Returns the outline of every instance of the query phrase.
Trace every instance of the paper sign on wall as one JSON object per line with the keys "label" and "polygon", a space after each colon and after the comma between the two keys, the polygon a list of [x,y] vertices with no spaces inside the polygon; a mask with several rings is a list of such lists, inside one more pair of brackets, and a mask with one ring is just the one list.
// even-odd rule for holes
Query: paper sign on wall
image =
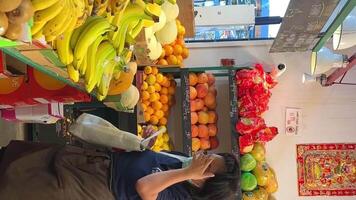
{"label": "paper sign on wall", "polygon": [[287,106],[286,111],[285,129],[286,135],[293,136],[298,135],[301,122],[301,115],[302,113],[300,108],[288,108]]}

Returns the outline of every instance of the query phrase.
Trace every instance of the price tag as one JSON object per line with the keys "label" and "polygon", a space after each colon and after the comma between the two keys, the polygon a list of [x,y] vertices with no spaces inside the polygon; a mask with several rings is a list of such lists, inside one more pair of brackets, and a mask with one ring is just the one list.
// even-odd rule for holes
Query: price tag
{"label": "price tag", "polygon": [[300,126],[302,113],[300,108],[286,108],[286,112],[285,129],[286,135],[293,136],[298,135],[299,133]]}

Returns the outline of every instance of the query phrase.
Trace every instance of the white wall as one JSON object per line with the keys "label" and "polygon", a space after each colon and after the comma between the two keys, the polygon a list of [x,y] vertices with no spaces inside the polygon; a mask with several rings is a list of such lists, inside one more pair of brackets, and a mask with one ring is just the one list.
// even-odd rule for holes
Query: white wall
{"label": "white wall", "polygon": [[[279,127],[280,133],[272,142],[268,143],[267,150],[267,160],[272,167],[276,170],[279,182],[279,189],[275,196],[278,200],[346,200],[356,199],[354,197],[298,197],[297,184],[296,144],[314,143],[356,142],[356,86],[335,86],[324,88],[317,84],[301,84],[301,78],[303,73],[308,72],[310,60],[310,53],[294,53],[272,54],[268,53],[270,42],[254,42],[252,46],[243,46],[250,43],[246,43],[242,42],[215,48],[211,45],[205,46],[201,49],[198,44],[192,45],[190,58],[186,62],[186,66],[215,66],[219,64],[221,58],[236,58],[237,64],[252,63],[260,61],[264,63],[274,64],[285,63],[288,69],[284,75],[280,78],[279,83],[272,91],[272,97],[269,104],[270,109],[265,115],[266,123]],[[303,113],[302,120],[302,125],[299,136],[286,136],[284,133],[284,125],[285,107],[297,107],[301,108]],[[356,83],[356,70],[354,69],[348,75],[345,81]],[[220,108],[221,112],[228,114],[228,106],[223,104]],[[227,87],[224,82],[219,82],[219,89]],[[219,132],[220,136],[224,138],[224,132]],[[227,127],[221,122],[220,126]]]}

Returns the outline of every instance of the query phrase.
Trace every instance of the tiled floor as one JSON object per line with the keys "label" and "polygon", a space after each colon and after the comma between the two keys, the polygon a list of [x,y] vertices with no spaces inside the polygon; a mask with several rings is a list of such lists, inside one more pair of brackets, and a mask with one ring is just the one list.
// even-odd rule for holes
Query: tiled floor
{"label": "tiled floor", "polygon": [[13,123],[4,121],[0,119],[0,146],[6,146],[9,142],[11,140],[16,139],[21,140],[25,139],[25,125],[20,123]]}

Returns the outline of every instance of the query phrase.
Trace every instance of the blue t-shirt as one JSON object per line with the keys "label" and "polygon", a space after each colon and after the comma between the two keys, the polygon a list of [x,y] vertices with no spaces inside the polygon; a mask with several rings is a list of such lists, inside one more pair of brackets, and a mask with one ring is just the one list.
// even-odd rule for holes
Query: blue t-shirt
{"label": "blue t-shirt", "polygon": [[[141,178],[147,175],[154,173],[171,169],[177,169],[182,167],[182,162],[175,158],[160,154],[150,151],[145,151],[143,152],[137,152],[113,153],[112,172],[112,189],[115,196],[116,200],[141,200],[135,188],[136,182]],[[185,188],[182,183],[178,183],[167,188],[159,193],[157,200],[187,200],[191,199],[189,193]]]}

